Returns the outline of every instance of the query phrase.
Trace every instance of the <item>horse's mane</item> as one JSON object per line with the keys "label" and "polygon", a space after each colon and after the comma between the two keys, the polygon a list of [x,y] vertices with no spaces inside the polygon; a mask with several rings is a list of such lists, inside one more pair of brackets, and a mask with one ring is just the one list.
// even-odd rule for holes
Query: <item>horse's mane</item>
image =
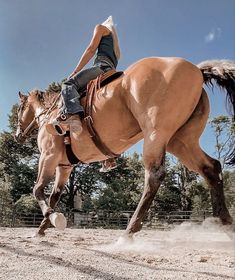
{"label": "horse's mane", "polygon": [[37,99],[41,105],[45,108],[50,108],[52,105],[56,100],[57,98],[57,102],[60,98],[59,97],[60,91],[56,91],[50,90],[51,89],[45,91],[41,91],[36,89],[37,90],[32,91],[29,95]]}

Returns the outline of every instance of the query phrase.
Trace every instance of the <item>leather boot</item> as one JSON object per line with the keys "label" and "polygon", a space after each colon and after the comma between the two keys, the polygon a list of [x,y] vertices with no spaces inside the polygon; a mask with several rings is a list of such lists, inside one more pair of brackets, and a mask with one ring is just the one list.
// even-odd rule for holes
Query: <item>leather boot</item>
{"label": "leather boot", "polygon": [[55,119],[50,123],[49,122],[46,126],[47,131],[51,134],[54,135],[59,135],[61,136],[65,134],[67,130],[68,131],[69,131],[76,134],[78,137],[82,131],[82,124],[80,118],[78,114],[61,114],[60,116]]}

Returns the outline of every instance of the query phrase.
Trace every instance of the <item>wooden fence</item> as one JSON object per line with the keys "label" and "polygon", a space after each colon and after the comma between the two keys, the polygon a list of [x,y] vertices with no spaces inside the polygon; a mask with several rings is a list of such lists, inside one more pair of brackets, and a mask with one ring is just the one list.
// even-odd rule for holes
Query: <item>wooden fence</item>
{"label": "wooden fence", "polygon": [[[64,213],[67,219],[68,225],[69,227],[84,228],[112,228],[125,229],[130,220],[133,212],[127,211],[114,212],[106,211],[95,211],[85,212],[79,211],[81,212],[74,212]],[[145,217],[143,228],[165,228],[169,227],[173,224],[178,224],[183,222],[188,221],[196,223],[200,223],[208,217],[211,217],[212,215],[211,211],[200,211],[196,213],[189,211],[179,211],[167,213],[163,212],[155,213],[150,212],[146,218]],[[8,213],[0,212],[0,226],[5,227],[35,227],[39,226],[43,218],[42,214],[35,213],[31,213],[27,215],[20,215],[14,211]]]}

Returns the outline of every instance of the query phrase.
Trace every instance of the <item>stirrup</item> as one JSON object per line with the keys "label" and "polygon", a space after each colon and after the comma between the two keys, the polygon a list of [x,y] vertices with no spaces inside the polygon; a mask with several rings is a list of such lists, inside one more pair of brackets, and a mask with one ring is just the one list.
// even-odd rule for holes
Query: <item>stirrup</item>
{"label": "stirrup", "polygon": [[53,122],[46,125],[46,129],[48,132],[49,133],[55,136],[61,136],[65,135],[66,131],[64,129],[57,120],[54,120]]}

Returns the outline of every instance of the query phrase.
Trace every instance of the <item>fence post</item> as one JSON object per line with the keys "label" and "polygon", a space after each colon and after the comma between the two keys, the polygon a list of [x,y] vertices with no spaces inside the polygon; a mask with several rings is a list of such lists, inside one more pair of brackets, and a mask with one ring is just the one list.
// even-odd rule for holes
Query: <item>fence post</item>
{"label": "fence post", "polygon": [[13,207],[12,216],[11,228],[12,227],[16,226],[15,225],[15,207]]}

